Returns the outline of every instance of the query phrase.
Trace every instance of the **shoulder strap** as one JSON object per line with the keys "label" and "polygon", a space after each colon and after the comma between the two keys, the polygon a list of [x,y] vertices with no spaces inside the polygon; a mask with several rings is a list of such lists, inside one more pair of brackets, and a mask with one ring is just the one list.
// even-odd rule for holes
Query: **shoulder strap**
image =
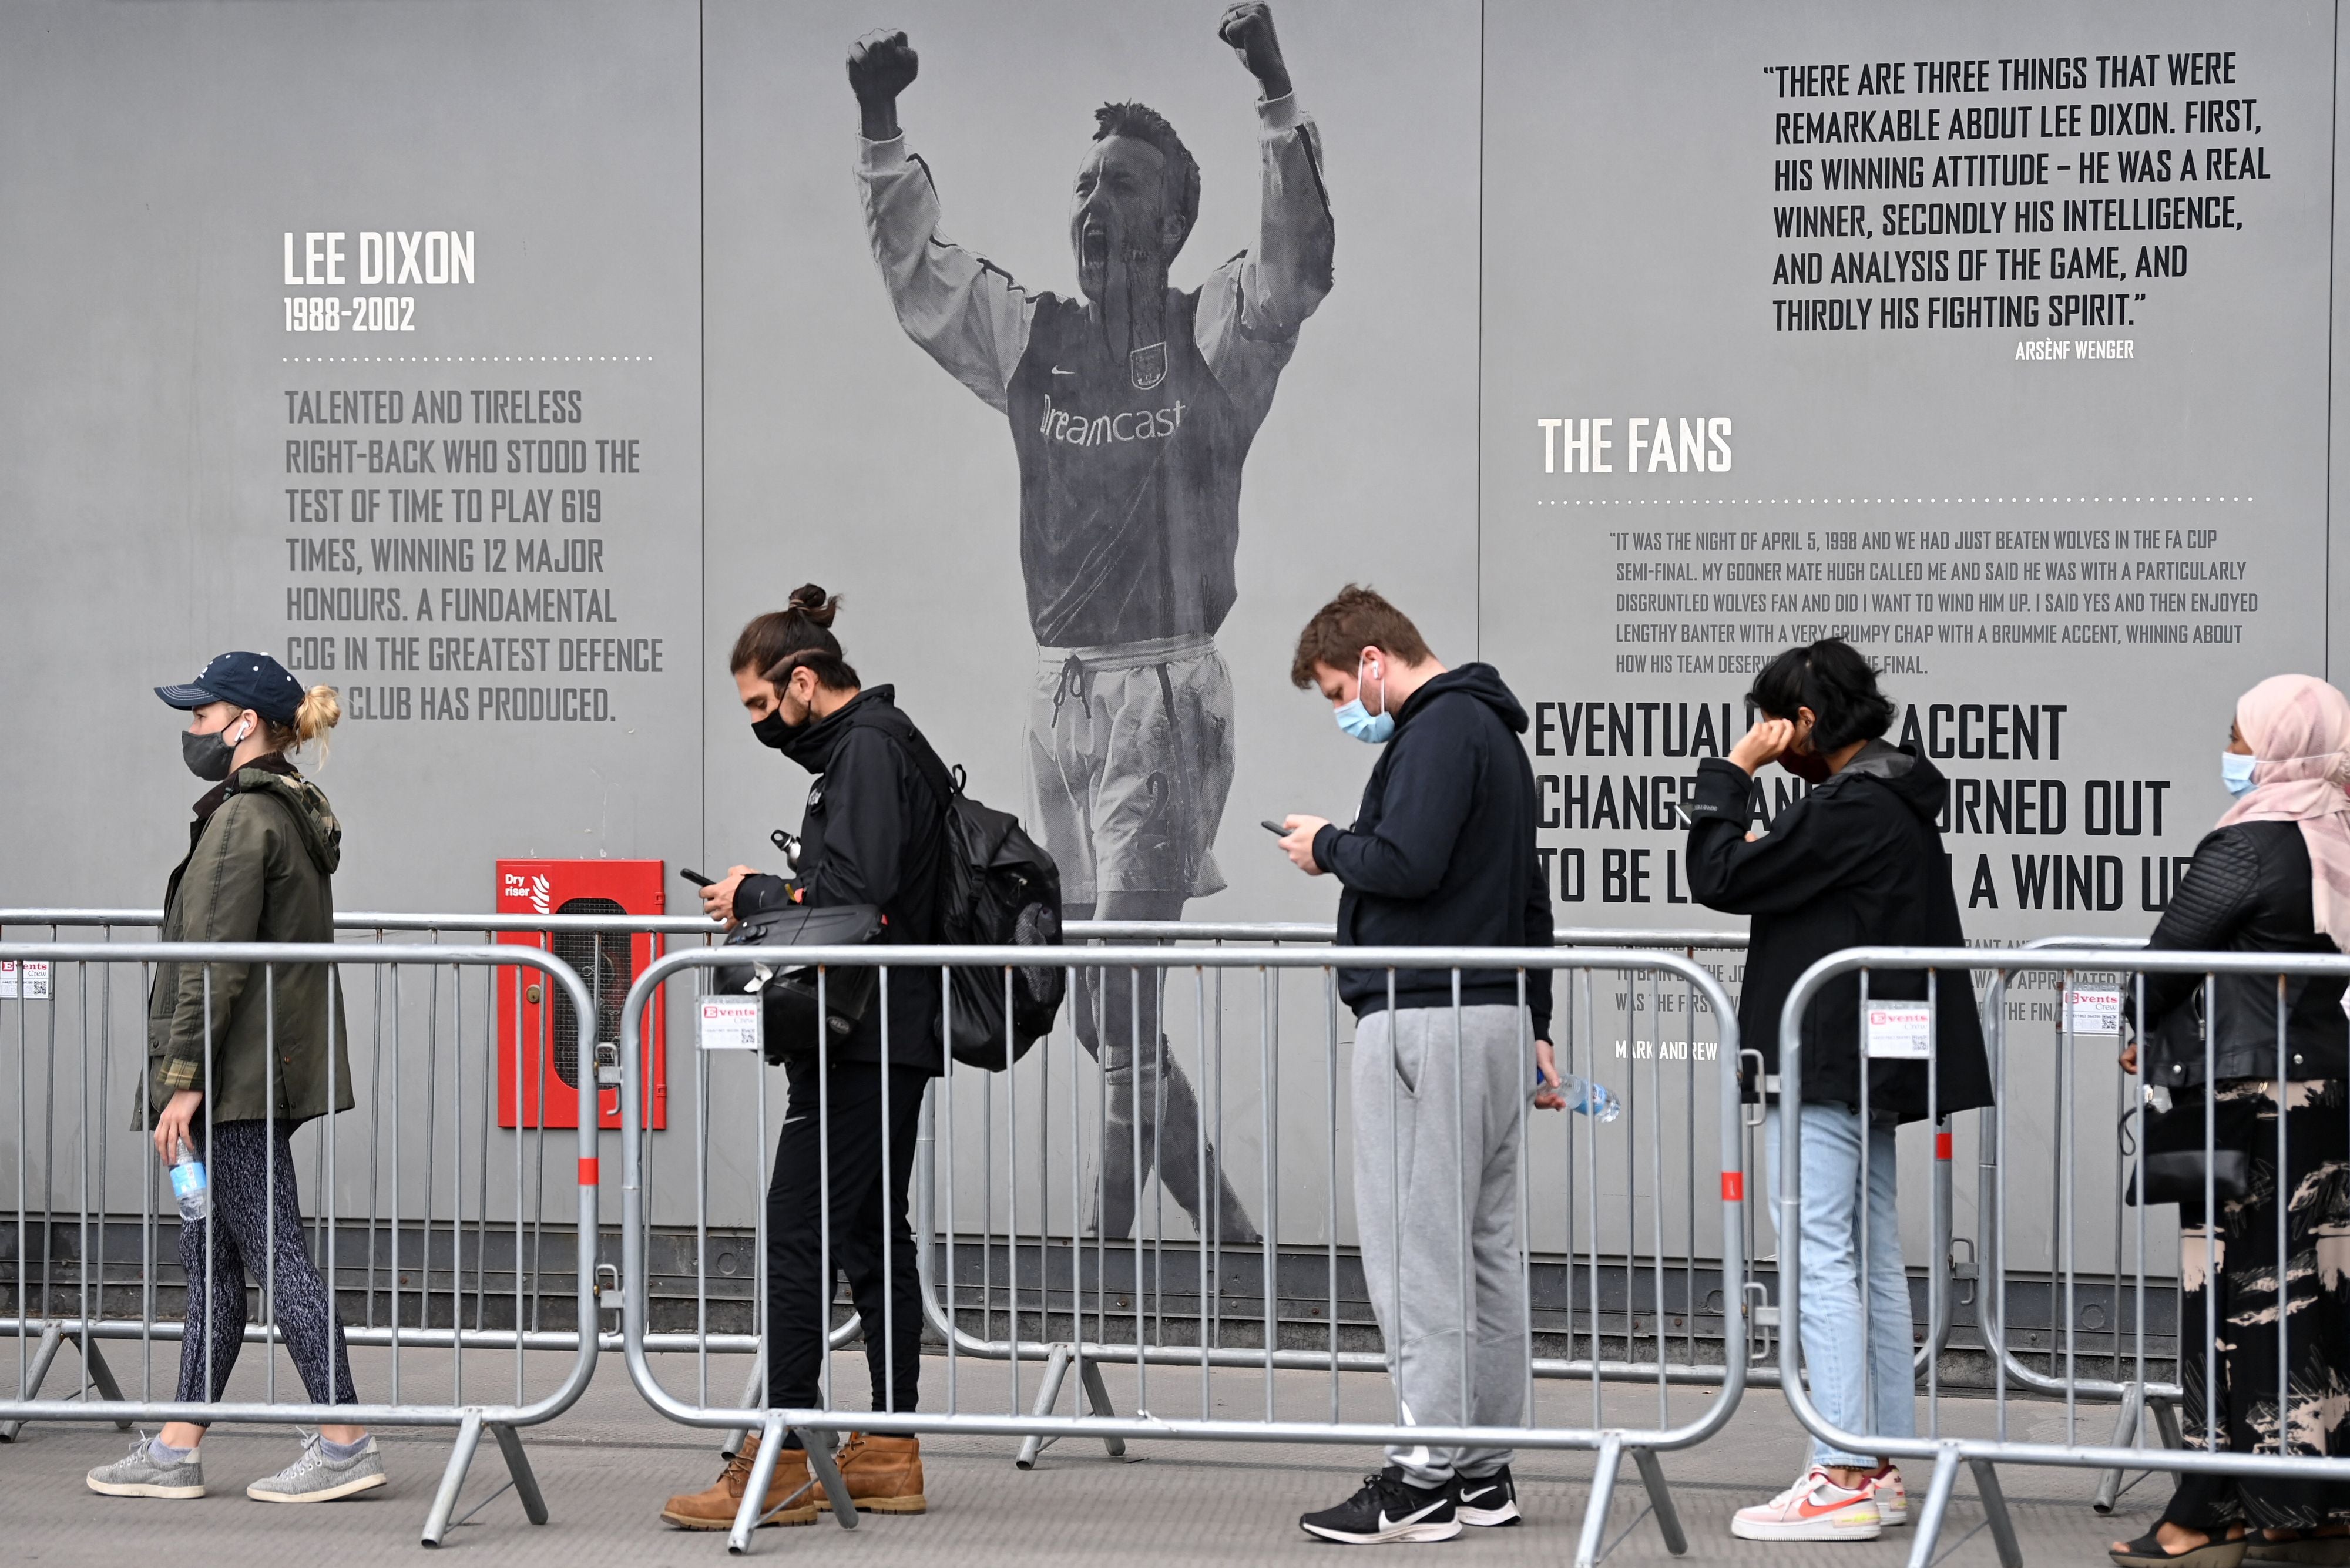
{"label": "shoulder strap", "polygon": [[893,739],[905,750],[939,800],[942,813],[950,812],[961,791],[950,771],[912,722],[893,707],[872,706],[853,715],[852,727],[874,730]]}

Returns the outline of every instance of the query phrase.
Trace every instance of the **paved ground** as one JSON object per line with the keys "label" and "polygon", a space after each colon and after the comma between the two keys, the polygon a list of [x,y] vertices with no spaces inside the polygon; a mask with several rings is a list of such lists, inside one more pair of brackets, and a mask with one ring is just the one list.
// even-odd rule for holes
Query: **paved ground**
{"label": "paved ground", "polygon": [[[1359,1449],[1141,1442],[1118,1461],[1094,1445],[1062,1443],[1028,1473],[1012,1466],[1013,1439],[941,1437],[924,1440],[929,1516],[864,1519],[853,1532],[832,1524],[758,1532],[755,1552],[835,1563],[1095,1564],[1121,1560],[1176,1563],[1333,1563],[1340,1550],[1303,1536],[1295,1517],[1348,1494],[1374,1457]],[[385,1434],[392,1486],[369,1499],[313,1508],[254,1504],[242,1487],[292,1458],[296,1441],[286,1429],[222,1428],[204,1446],[210,1498],[186,1504],[100,1499],[84,1490],[83,1471],[120,1453],[128,1441],[110,1426],[33,1425],[0,1457],[0,1558],[43,1564],[415,1563],[419,1531],[449,1448],[444,1431]],[[446,1548],[510,1564],[711,1567],[727,1561],[723,1535],[674,1532],[655,1517],[667,1493],[704,1485],[719,1468],[713,1436],[665,1423],[632,1391],[619,1358],[608,1355],[579,1407],[526,1439],[553,1516],[546,1528],[529,1527],[511,1493],[492,1500]],[[1733,1540],[1726,1526],[1733,1509],[1775,1490],[1799,1468],[1804,1440],[1775,1392],[1752,1392],[1722,1434],[1663,1463],[1690,1530],[1693,1562],[1807,1564],[1825,1555],[1856,1568],[1905,1562],[1909,1532],[1840,1548],[1765,1547]],[[2169,1485],[2159,1476],[2140,1480],[2111,1519],[2088,1508],[2095,1477],[2072,1471],[2009,1470],[2005,1483],[2031,1563],[2101,1563],[2106,1541],[2143,1529]],[[1555,1563],[1570,1558],[1592,1470],[1587,1453],[1526,1454],[1517,1469],[1528,1525],[1452,1542],[1443,1561]],[[1612,1528],[1628,1531],[1611,1563],[1668,1563],[1652,1521],[1634,1522],[1642,1494],[1627,1465]],[[1308,1418],[1329,1410],[1327,1377],[1283,1374],[1275,1390],[1282,1414]],[[962,1361],[956,1376],[964,1408],[1002,1408],[1003,1369]],[[1149,1394],[1163,1415],[1197,1413],[1198,1376],[1153,1370]],[[1263,1375],[1219,1374],[1212,1397],[1226,1415],[1263,1410]],[[2012,1405],[2010,1433],[2046,1440],[2064,1437],[2062,1407]],[[1590,1418],[1588,1386],[1544,1385],[1541,1406],[1557,1419]],[[1612,1420],[1654,1418],[1656,1392],[1612,1389],[1607,1395]],[[447,1381],[446,1364],[411,1351],[403,1369],[410,1395]],[[1991,1406],[1972,1401],[1945,1405],[1945,1424],[1970,1433],[1991,1430]],[[463,1507],[504,1480],[494,1445],[484,1443]],[[1351,1379],[1341,1407],[1368,1419],[1378,1414],[1378,1384]],[[1981,1521],[1962,1479],[1944,1548]],[[366,1390],[383,1386],[381,1354],[359,1352],[356,1373]],[[712,1391],[741,1388],[742,1363],[712,1359]],[[1957,1565],[1995,1562],[1987,1534],[1957,1547]],[[1133,1376],[1114,1370],[1108,1382],[1120,1409],[1134,1407]],[[926,1367],[927,1402],[944,1403],[945,1363]],[[664,1357],[674,1387],[692,1389],[691,1360]],[[2084,1410],[2083,1438],[2102,1440],[2111,1416]],[[861,1385],[862,1360],[841,1358],[844,1388]],[[1704,1396],[1676,1393],[1676,1416],[1694,1414]],[[496,1369],[469,1354],[468,1378]]]}

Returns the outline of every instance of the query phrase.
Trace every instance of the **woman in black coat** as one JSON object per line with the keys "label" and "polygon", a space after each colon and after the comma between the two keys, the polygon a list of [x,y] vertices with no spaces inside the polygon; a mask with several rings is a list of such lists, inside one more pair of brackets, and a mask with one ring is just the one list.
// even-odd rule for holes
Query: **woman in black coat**
{"label": "woman in black coat", "polygon": [[[2350,1456],[2350,1288],[2343,1281],[2350,1252],[2350,1128],[2346,1128],[2345,982],[2339,978],[2289,979],[2282,989],[2283,1059],[2279,1058],[2280,992],[2273,976],[2220,976],[2213,981],[2208,1044],[2203,976],[2182,972],[2147,977],[2143,1064],[2137,1042],[2123,1052],[2123,1065],[2167,1093],[2200,1143],[2208,1087],[2219,1148],[2247,1154],[2244,1194],[2220,1202],[2215,1227],[2199,1201],[2180,1205],[2183,1338],[2198,1343],[2211,1329],[2217,1401],[2199,1351],[2182,1356],[2187,1446],[2202,1447],[2215,1401],[2226,1449],[2275,1453],[2280,1362],[2276,1330],[2278,1191],[2289,1193],[2284,1220],[2291,1306],[2283,1368],[2291,1393],[2283,1418],[2296,1453]],[[2350,699],[2314,677],[2282,676],[2264,680],[2241,699],[2220,772],[2236,803],[2198,846],[2148,946],[2175,950],[2336,953],[2350,944]],[[2262,1530],[2270,1558],[2350,1564],[2350,1487],[2324,1481],[2183,1473],[2155,1532],[2111,1549],[2123,1565],[2188,1563],[2230,1568],[2250,1550],[2246,1524]],[[2285,1082],[2285,1179],[2277,1180],[2278,1080]]]}
{"label": "woman in black coat", "polygon": [[[1838,639],[1782,653],[1759,674],[1749,700],[1762,716],[1726,759],[1705,759],[1695,780],[1687,850],[1692,896],[1711,909],[1753,917],[1740,1008],[1741,1046],[1762,1057],[1762,1082],[1745,1081],[1747,1097],[1776,1101],[1782,1009],[1796,980],[1821,957],[1859,945],[1960,947],[1964,940],[1937,825],[1948,784],[1926,759],[1882,741],[1894,714],[1865,658]],[[1929,1102],[1927,1063],[1877,1059],[1867,1069],[1864,1126],[1857,974],[1831,981],[1807,1009],[1802,1023],[1801,1338],[1814,1404],[1841,1430],[1888,1437],[1914,1436],[1913,1317],[1899,1248],[1894,1136],[1898,1124],[1990,1105],[1991,1086],[1969,971],[1945,971],[1934,981],[1936,1075]],[[1875,1457],[1815,1444],[1811,1471],[1780,1497],[1738,1512],[1732,1533],[1758,1540],[1863,1540],[1908,1517],[1898,1472]],[[1751,832],[1757,771],[1774,760],[1813,786],[1761,832]],[[1926,972],[1877,970],[1868,975],[1871,1000],[1927,999]],[[1868,1333],[1862,1330],[1859,1189],[1866,1147]],[[1770,1189],[1775,1194],[1783,1107],[1773,1103],[1764,1119]]]}

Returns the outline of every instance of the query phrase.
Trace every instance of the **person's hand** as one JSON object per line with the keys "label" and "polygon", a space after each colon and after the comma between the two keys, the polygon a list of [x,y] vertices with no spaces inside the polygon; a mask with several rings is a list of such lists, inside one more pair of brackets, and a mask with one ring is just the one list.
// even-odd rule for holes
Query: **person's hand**
{"label": "person's hand", "polygon": [[1746,734],[1731,749],[1728,759],[1751,775],[1758,773],[1761,767],[1779,759],[1794,742],[1796,725],[1787,720],[1764,717],[1758,720]]}
{"label": "person's hand", "polygon": [[2117,1057],[2123,1071],[2127,1074],[2136,1075],[2138,1069],[2138,1060],[2137,1044],[2134,1040],[2123,1046]]}
{"label": "person's hand", "polygon": [[861,110],[863,135],[867,140],[887,141],[899,134],[895,109],[896,99],[915,80],[919,71],[919,57],[903,30],[883,29],[867,35],[851,47],[847,62],[848,80]]}
{"label": "person's hand", "polygon": [[1539,1086],[1533,1095],[1532,1103],[1536,1109],[1562,1111],[1567,1108],[1565,1099],[1557,1092],[1564,1080],[1556,1065],[1553,1043],[1547,1040],[1536,1040],[1535,1044],[1536,1075]]}
{"label": "person's hand", "polygon": [[1284,835],[1277,842],[1281,848],[1299,869],[1310,876],[1320,876],[1326,869],[1316,863],[1313,849],[1315,837],[1322,828],[1330,825],[1327,819],[1309,815],[1289,815],[1283,818]]}
{"label": "person's hand", "polygon": [[867,35],[851,47],[846,66],[851,88],[860,103],[892,103],[919,76],[919,56],[903,30],[883,29]]}
{"label": "person's hand", "polygon": [[153,1137],[160,1159],[166,1167],[172,1163],[182,1142],[193,1146],[190,1132],[193,1117],[202,1103],[203,1092],[193,1089],[183,1089],[175,1093],[156,1117]]}
{"label": "person's hand", "polygon": [[743,878],[757,874],[755,868],[739,865],[733,867],[725,877],[701,888],[700,893],[705,916],[721,922],[730,931],[738,925],[733,909],[734,895]]}
{"label": "person's hand", "polygon": [[1263,98],[1269,101],[1288,96],[1293,90],[1275,30],[1268,0],[1238,0],[1227,7],[1218,25],[1218,37],[1233,48],[1260,86]]}

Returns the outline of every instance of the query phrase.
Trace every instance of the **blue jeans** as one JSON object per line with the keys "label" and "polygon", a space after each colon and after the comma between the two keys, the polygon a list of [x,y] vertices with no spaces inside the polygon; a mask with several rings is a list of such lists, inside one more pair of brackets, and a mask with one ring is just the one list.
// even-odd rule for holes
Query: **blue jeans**
{"label": "blue jeans", "polygon": [[[1856,1112],[1835,1105],[1804,1104],[1801,1107],[1800,1304],[1801,1344],[1812,1399],[1827,1421],[1846,1432],[1899,1438],[1915,1436],[1914,1323],[1899,1241],[1895,1130],[1882,1124],[1868,1129],[1868,1323],[1866,1364],[1857,1349],[1864,1342],[1859,1277],[1861,1123]],[[1765,1115],[1765,1156],[1772,1214],[1776,1223],[1782,1109],[1774,1104]],[[1877,1459],[1814,1441],[1815,1464],[1870,1468]]]}

